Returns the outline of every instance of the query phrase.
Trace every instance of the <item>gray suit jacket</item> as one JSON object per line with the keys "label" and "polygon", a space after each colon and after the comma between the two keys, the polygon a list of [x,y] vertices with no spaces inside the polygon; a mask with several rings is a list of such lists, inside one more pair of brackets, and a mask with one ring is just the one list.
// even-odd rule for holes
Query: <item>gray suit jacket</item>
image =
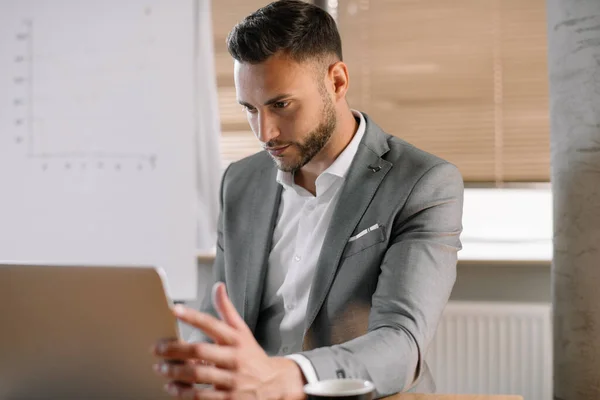
{"label": "gray suit jacket", "polygon": [[[463,181],[456,167],[401,140],[385,133],[366,115],[366,131],[346,178],[323,245],[309,297],[302,354],[312,362],[319,379],[342,377],[367,379],[375,383],[378,397],[402,391],[432,392],[436,388],[424,358],[455,281],[457,252],[461,247]],[[282,188],[276,181],[276,168],[268,154],[262,152],[230,165],[223,177],[216,260],[213,268],[215,280],[225,282],[232,301],[253,332],[258,325],[271,244]],[[353,241],[348,239],[376,223],[381,227]],[[202,305],[203,311],[215,314],[208,295]]]}

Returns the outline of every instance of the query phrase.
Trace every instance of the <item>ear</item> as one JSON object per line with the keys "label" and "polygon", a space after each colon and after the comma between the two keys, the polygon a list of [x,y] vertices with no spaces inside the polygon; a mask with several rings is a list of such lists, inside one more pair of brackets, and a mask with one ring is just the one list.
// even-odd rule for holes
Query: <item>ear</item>
{"label": "ear", "polygon": [[329,79],[333,86],[335,101],[344,100],[349,87],[349,75],[347,66],[343,61],[339,61],[329,66],[328,75]]}

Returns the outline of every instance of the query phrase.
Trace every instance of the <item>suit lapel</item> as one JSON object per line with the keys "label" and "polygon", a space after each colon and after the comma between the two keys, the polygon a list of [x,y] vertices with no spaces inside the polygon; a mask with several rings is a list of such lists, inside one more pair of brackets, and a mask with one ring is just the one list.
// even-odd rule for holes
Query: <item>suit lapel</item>
{"label": "suit lapel", "polygon": [[274,229],[278,212],[281,196],[282,186],[276,182],[276,169],[271,162],[270,166],[259,172],[257,181],[252,198],[251,219],[249,226],[253,230],[247,234],[251,235],[246,242],[247,248],[245,253],[248,257],[237,261],[242,264],[235,269],[246,275],[239,280],[246,283],[243,298],[243,307],[238,307],[239,310],[243,310],[243,317],[251,329],[254,329],[258,317],[264,286],[264,282]]}
{"label": "suit lapel", "polygon": [[346,181],[343,186],[326,235],[313,280],[308,302],[305,332],[309,329],[322,306],[334,280],[344,248],[371,201],[380,184],[393,165],[380,157],[389,150],[385,134],[365,116],[367,123],[367,128],[363,139],[346,177]]}

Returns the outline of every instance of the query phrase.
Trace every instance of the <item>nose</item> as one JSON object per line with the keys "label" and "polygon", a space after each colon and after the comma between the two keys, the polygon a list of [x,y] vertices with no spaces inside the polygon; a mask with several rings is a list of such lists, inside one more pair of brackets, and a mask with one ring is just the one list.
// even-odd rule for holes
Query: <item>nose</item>
{"label": "nose", "polygon": [[272,140],[279,136],[279,131],[276,124],[274,119],[266,113],[260,113],[258,117],[258,123],[257,136],[259,140],[263,143],[267,143]]}

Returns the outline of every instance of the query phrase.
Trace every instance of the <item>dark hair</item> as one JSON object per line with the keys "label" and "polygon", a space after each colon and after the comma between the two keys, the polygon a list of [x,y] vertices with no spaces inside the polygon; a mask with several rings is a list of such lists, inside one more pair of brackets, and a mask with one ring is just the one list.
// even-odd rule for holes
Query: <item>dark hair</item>
{"label": "dark hair", "polygon": [[227,37],[228,51],[237,62],[255,64],[263,62],[276,53],[282,52],[298,62],[304,61],[310,58],[318,58],[333,54],[342,61],[342,48],[341,39],[334,19],[324,10],[315,5],[299,0],[280,0],[267,5],[248,16],[234,27]]}

